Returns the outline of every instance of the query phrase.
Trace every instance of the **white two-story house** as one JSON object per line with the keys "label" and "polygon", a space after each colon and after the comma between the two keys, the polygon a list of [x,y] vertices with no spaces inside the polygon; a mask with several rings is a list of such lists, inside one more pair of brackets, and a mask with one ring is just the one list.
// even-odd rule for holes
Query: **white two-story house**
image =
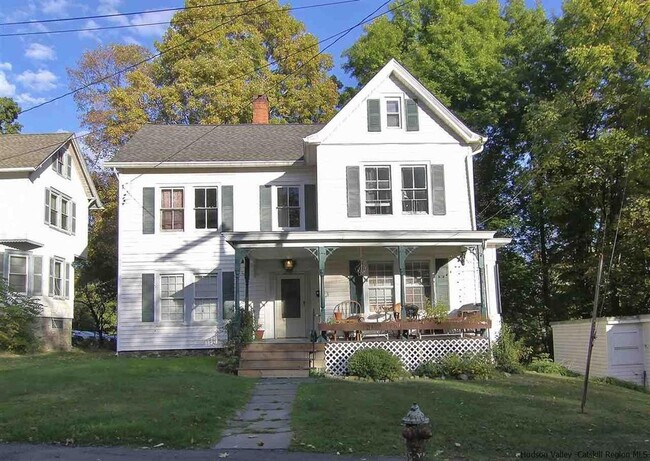
{"label": "white two-story house", "polygon": [[269,124],[269,102],[263,95],[253,102],[253,124],[208,126],[148,125],[139,130],[107,166],[118,169],[120,189],[119,228],[118,351],[215,348],[223,346],[226,339],[225,324],[236,315],[237,309],[249,305],[265,332],[264,338],[309,338],[319,325],[332,317],[335,306],[349,300],[357,302],[362,316],[369,319],[393,308],[394,304],[424,306],[429,302],[446,306],[451,312],[472,303],[492,320],[492,335],[500,329],[500,315],[496,249],[509,241],[476,229],[472,157],[480,152],[486,139],[472,132],[396,61],[391,61],[326,125]]}
{"label": "white two-story house", "polygon": [[74,300],[74,258],[82,257],[87,246],[89,209],[101,207],[101,203],[89,172],[72,133],[53,133],[49,134],[22,134],[0,135],[0,246],[0,273],[13,291],[33,297],[43,308],[37,327],[45,348],[70,348]]}

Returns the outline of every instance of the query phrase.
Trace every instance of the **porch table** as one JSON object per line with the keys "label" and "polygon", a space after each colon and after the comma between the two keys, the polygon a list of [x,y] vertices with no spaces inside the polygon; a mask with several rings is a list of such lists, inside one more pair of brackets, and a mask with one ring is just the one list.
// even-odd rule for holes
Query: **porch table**
{"label": "porch table", "polygon": [[443,321],[429,320],[413,320],[413,319],[378,322],[372,322],[344,320],[334,323],[319,323],[318,327],[320,332],[334,332],[335,339],[337,332],[343,332],[347,337],[350,332],[363,331],[405,331],[415,330],[418,332],[425,330],[442,330],[444,335],[451,331],[464,330],[484,330],[491,327],[491,319],[478,316],[471,316],[467,317],[449,318]]}

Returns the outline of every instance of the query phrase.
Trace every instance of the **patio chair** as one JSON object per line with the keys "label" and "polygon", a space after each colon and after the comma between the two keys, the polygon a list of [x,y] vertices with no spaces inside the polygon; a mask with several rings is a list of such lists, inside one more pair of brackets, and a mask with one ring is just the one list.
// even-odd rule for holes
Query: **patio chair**
{"label": "patio chair", "polygon": [[[337,304],[334,308],[334,314],[340,313],[341,320],[356,319],[359,321],[363,321],[362,313],[362,309],[360,303],[356,301],[352,300],[347,300]],[[353,338],[357,339],[360,338],[360,331],[353,331]],[[343,339],[349,339],[349,333],[344,333]]]}

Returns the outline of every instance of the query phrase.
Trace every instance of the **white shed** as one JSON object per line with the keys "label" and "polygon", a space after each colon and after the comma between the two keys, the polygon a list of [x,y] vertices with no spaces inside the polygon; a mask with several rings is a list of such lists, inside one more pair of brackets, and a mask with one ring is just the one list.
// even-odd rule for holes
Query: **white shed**
{"label": "white shed", "polygon": [[[603,317],[597,319],[596,334],[592,356],[591,369],[591,376],[602,377],[608,376],[650,387],[650,315],[640,315],[627,317]],[[553,344],[555,361],[562,364],[571,370],[581,373],[585,371],[590,325],[590,319],[557,322],[551,323],[553,334]]]}

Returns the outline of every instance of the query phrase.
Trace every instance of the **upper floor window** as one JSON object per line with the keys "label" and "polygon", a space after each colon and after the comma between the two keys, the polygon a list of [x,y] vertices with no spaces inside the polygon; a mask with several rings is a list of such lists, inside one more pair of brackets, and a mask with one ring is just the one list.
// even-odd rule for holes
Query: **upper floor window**
{"label": "upper floor window", "polygon": [[277,189],[277,208],[278,228],[297,228],[301,227],[300,187],[296,186],[279,186]]}
{"label": "upper floor window", "polygon": [[391,98],[386,100],[386,115],[387,119],[386,122],[388,128],[401,128],[401,106],[399,98]]}
{"label": "upper floor window", "polygon": [[365,166],[366,210],[366,214],[371,215],[387,215],[392,214],[392,202],[391,175],[389,166]]}
{"label": "upper floor window", "polygon": [[428,194],[426,166],[405,166],[401,168],[402,176],[402,211],[409,214],[428,213]]}
{"label": "upper floor window", "polygon": [[175,321],[182,322],[184,318],[184,277],[181,273],[176,275],[161,275],[160,279],[161,321]]}
{"label": "upper floor window", "polygon": [[28,290],[28,260],[27,256],[19,255],[13,255],[9,254],[9,265],[8,282],[10,289],[17,293],[27,294]]}
{"label": "upper floor window", "polygon": [[195,229],[218,229],[218,210],[217,187],[211,187],[209,188],[195,188]]}
{"label": "upper floor window", "polygon": [[67,150],[62,149],[54,155],[53,162],[53,169],[60,175],[70,180],[71,174],[71,157]]}
{"label": "upper floor window", "polygon": [[162,230],[180,231],[184,230],[184,190],[180,188],[161,189],[161,226]]}
{"label": "upper floor window", "polygon": [[76,204],[67,196],[53,189],[45,189],[45,221],[48,225],[72,234],[76,233]]}

